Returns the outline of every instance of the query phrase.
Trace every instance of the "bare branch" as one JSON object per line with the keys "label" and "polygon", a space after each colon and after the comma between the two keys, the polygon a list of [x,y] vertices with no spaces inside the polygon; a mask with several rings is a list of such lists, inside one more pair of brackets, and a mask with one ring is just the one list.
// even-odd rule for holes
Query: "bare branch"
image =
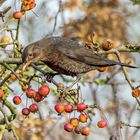
{"label": "bare branch", "polygon": [[63,1],[59,0],[59,8],[57,13],[56,14],[54,18],[54,24],[53,29],[50,35],[53,35],[54,32],[57,24],[57,20],[58,16],[62,9],[62,2]]}
{"label": "bare branch", "polygon": [[22,60],[18,58],[0,58],[0,64],[6,63],[9,64],[22,64]]}
{"label": "bare branch", "polygon": [[4,5],[4,2],[8,1],[6,0],[0,0],[0,5],[1,7],[3,3]]}
{"label": "bare branch", "polygon": [[121,121],[120,123],[125,126],[132,127],[134,127],[138,129],[140,128],[140,125],[132,125]]}

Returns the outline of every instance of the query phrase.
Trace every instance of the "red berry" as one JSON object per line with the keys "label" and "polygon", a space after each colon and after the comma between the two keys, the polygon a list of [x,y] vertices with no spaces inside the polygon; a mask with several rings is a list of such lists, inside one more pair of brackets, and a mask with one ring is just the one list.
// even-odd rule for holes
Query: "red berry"
{"label": "red berry", "polygon": [[47,96],[49,94],[50,90],[50,88],[46,85],[44,85],[40,87],[38,91],[41,96]]}
{"label": "red berry", "polygon": [[29,4],[28,0],[23,0],[23,5],[28,5]]}
{"label": "red berry", "polygon": [[101,46],[103,49],[103,50],[107,51],[113,48],[113,46],[112,42],[108,40],[104,40],[101,45]]}
{"label": "red berry", "polygon": [[65,112],[70,113],[73,111],[73,105],[69,104],[67,105],[65,105],[64,108]]}
{"label": "red berry", "polygon": [[34,103],[30,105],[29,108],[30,112],[34,113],[38,111],[38,105],[35,103]]}
{"label": "red berry", "polygon": [[73,130],[73,126],[69,123],[68,123],[64,125],[64,130],[66,130],[68,132],[72,132]]}
{"label": "red berry", "polygon": [[140,90],[137,88],[136,88],[132,90],[132,96],[135,97],[139,97],[140,95]]}
{"label": "red berry", "polygon": [[81,130],[79,126],[76,126],[74,129],[75,133],[80,134],[81,132]]}
{"label": "red berry", "polygon": [[21,96],[14,96],[13,100],[14,104],[19,105],[22,101],[20,97]]}
{"label": "red berry", "polygon": [[55,109],[58,113],[62,113],[64,111],[64,107],[61,103],[57,103],[54,108],[55,108]]}
{"label": "red berry", "polygon": [[84,126],[86,127],[82,127],[81,131],[82,135],[88,136],[91,132],[89,128],[90,127]]}
{"label": "red berry", "polygon": [[27,108],[23,108],[22,110],[22,114],[28,116],[30,114],[30,110]]}
{"label": "red berry", "polygon": [[34,101],[39,102],[43,100],[45,98],[42,96],[38,93],[37,92],[34,98]]}
{"label": "red berry", "polygon": [[88,116],[85,114],[80,114],[79,119],[79,121],[83,123],[87,122]]}
{"label": "red berry", "polygon": [[36,5],[36,3],[31,3],[30,5],[30,9],[33,9]]}
{"label": "red berry", "polygon": [[84,111],[88,106],[83,103],[79,103],[78,105],[77,103],[77,110],[80,111]]}
{"label": "red berry", "polygon": [[103,120],[102,120],[98,122],[97,125],[99,128],[103,128],[107,126],[107,121]]}
{"label": "red berry", "polygon": [[77,118],[71,118],[70,120],[70,124],[74,127],[78,126],[79,122]]}
{"label": "red berry", "polygon": [[23,15],[21,11],[17,11],[13,13],[13,17],[16,19],[20,19],[22,16]]}
{"label": "red berry", "polygon": [[30,89],[26,91],[26,96],[29,98],[34,98],[36,95],[36,91],[34,89],[30,88]]}
{"label": "red berry", "polygon": [[31,3],[35,3],[35,0],[23,0],[23,4],[26,5],[30,5]]}
{"label": "red berry", "polygon": [[1,100],[4,95],[3,89],[2,91],[0,88],[0,98]]}

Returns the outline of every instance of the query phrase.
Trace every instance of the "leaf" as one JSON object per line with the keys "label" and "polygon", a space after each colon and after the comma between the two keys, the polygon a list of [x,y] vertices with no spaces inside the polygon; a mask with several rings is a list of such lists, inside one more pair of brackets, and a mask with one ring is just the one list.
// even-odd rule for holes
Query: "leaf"
{"label": "leaf", "polygon": [[53,88],[50,88],[50,90],[54,93],[58,95],[60,95],[60,92],[57,90]]}
{"label": "leaf", "polygon": [[96,82],[96,84],[100,85],[104,85],[106,83],[106,79],[98,79],[94,81]]}
{"label": "leaf", "polygon": [[0,138],[1,140],[5,131],[5,126],[4,125],[0,125]]}

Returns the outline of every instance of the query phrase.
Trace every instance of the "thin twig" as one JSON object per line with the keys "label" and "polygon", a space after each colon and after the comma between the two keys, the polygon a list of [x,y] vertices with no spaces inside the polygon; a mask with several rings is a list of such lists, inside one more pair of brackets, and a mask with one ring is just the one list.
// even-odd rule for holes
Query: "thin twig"
{"label": "thin twig", "polygon": [[0,7],[3,3],[4,5],[4,2],[8,1],[6,0],[0,0]]}
{"label": "thin twig", "polygon": [[[31,64],[32,67],[43,74],[44,75],[48,74],[47,73],[47,72],[39,68],[34,64]],[[56,86],[58,87],[58,83],[53,79],[51,79],[51,83],[52,83]]]}
{"label": "thin twig", "polygon": [[55,16],[54,19],[54,24],[52,32],[48,35],[51,35],[52,36],[55,31],[56,26],[57,24],[57,20],[58,16],[61,11],[62,7],[62,2],[63,1],[59,0],[59,7],[58,11]]}
{"label": "thin twig", "polygon": [[[122,66],[121,65],[122,69],[122,70],[126,80],[131,88],[132,90],[134,88],[131,82],[128,77],[127,73],[124,67]],[[115,52],[115,53],[120,63],[121,63],[121,61],[120,56],[118,51]]]}
{"label": "thin twig", "polygon": [[[134,88],[131,82],[128,77],[127,73],[124,67],[122,66],[121,65],[122,69],[122,70],[126,80],[133,91]],[[117,49],[115,53],[120,63],[121,63],[121,58],[120,60],[119,51],[118,53]],[[135,98],[136,100],[140,107],[140,102],[138,98],[137,97]]]}
{"label": "thin twig", "polygon": [[[11,77],[12,71],[0,82],[0,87]],[[13,71],[16,71],[19,67],[19,65],[15,67]]]}
{"label": "thin twig", "polygon": [[7,126],[7,129],[10,129],[12,132],[15,139],[15,140],[19,140],[18,136],[16,134],[14,129],[12,128],[7,116],[6,115],[5,111],[1,103],[0,106],[0,110],[2,113],[4,117],[4,121]]}
{"label": "thin twig", "polygon": [[14,74],[19,81],[20,79],[16,73],[8,64],[4,63],[3,64],[4,67],[12,72],[12,74]]}
{"label": "thin twig", "polygon": [[126,123],[121,121],[120,123],[125,126],[134,127],[138,129],[140,128],[140,125],[134,125]]}
{"label": "thin twig", "polygon": [[0,60],[0,64],[6,63],[9,64],[22,64],[22,60],[19,58],[1,58]]}

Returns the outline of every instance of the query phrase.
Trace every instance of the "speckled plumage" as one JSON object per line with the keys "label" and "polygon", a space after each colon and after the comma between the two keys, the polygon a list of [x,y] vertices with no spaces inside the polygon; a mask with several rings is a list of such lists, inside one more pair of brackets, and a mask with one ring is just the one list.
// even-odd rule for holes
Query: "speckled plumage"
{"label": "speckled plumage", "polygon": [[[28,63],[26,62],[32,63],[40,60],[41,61],[42,61],[46,64],[52,69],[57,72],[61,74],[70,75],[76,75],[80,74],[85,73],[92,70],[97,68],[98,67],[111,66],[116,65],[120,65],[128,67],[134,67],[123,63],[116,62],[108,59],[98,54],[96,54],[91,50],[82,46],[76,41],[63,37],[51,37],[49,38],[44,38],[27,46],[24,50],[22,55],[22,59],[24,63]],[[31,55],[32,53],[32,57]]]}

